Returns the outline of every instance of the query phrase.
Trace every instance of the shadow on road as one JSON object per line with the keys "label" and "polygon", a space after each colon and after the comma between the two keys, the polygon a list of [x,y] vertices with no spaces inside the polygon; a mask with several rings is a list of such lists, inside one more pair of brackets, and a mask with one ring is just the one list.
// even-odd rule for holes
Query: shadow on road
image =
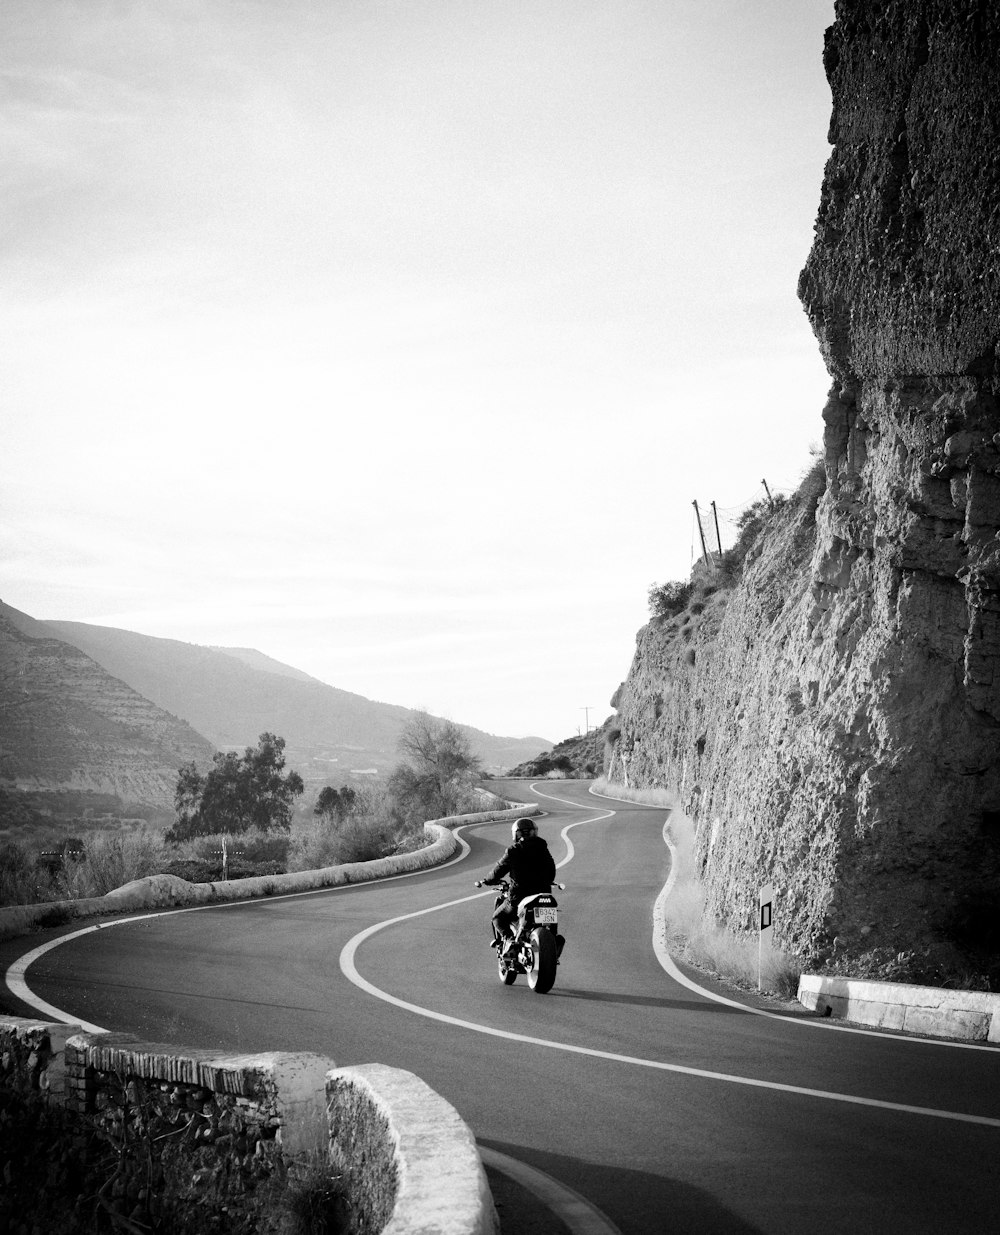
{"label": "shadow on road", "polygon": [[[619,1227],[623,1235],[647,1235],[651,1232],[696,1232],[700,1235],[762,1235],[761,1229],[742,1220],[703,1189],[662,1174],[600,1165],[575,1158],[530,1150],[523,1146],[477,1138],[481,1145],[524,1162],[581,1195]],[[549,1216],[545,1204],[526,1191],[507,1186],[494,1176],[490,1186],[499,1185],[494,1195],[503,1235],[548,1235],[567,1231],[567,1226]]]}
{"label": "shadow on road", "polygon": [[604,1003],[629,1004],[641,1006],[710,1011],[742,1015],[744,1010],[707,1000],[672,999],[652,996],[633,995],[621,993],[569,989],[564,987],[556,987],[549,994],[549,998],[571,998]]}

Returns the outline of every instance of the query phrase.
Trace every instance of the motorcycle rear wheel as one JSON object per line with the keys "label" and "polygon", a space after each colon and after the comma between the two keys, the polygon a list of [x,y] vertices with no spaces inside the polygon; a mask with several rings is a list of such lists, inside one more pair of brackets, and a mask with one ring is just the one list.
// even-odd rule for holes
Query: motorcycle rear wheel
{"label": "motorcycle rear wheel", "polygon": [[555,980],[557,964],[557,947],[555,938],[549,930],[537,927],[531,934],[532,952],[532,967],[528,974],[529,987],[536,993],[547,993],[552,987]]}

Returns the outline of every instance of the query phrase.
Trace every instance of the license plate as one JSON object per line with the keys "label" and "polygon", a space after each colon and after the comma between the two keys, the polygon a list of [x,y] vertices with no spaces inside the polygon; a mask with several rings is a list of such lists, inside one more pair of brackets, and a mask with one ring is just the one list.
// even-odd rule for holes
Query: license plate
{"label": "license plate", "polygon": [[555,907],[536,907],[534,911],[534,919],[537,924],[556,924],[558,919],[557,910]]}

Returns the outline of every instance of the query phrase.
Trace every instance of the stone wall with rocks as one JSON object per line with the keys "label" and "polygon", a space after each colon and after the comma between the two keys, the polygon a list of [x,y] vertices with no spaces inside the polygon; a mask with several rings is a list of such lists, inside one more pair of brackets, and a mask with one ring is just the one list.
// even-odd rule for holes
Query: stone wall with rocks
{"label": "stone wall with rocks", "polygon": [[51,1235],[103,1228],[100,1217],[115,1230],[172,1229],[272,1233],[288,1230],[289,1205],[307,1188],[329,1194],[335,1227],[373,1235],[388,1226],[400,1235],[432,1230],[444,1235],[497,1235],[497,1215],[473,1135],[452,1107],[415,1075],[379,1064],[336,1069],[332,1060],[301,1052],[232,1057],[170,1045],[143,1043],[121,1033],[80,1033],[77,1027],[0,1016],[0,1149],[4,1158],[0,1221],[9,1227],[30,1212]]}
{"label": "stone wall with rocks", "polygon": [[683,615],[654,621],[641,632],[629,677],[615,698],[622,733],[617,752],[634,781],[680,787],[697,826],[696,850],[709,906],[734,927],[748,927],[761,883],[776,885],[776,932],[784,945],[817,963],[864,955],[886,965],[905,958],[930,970],[994,961],[1000,948],[1000,392],[1000,10],[984,0],[839,0],[823,56],[833,95],[831,141],[814,240],[798,289],[834,382],[823,416],[826,488],[816,510],[802,498],[769,517],[735,587],[702,588]]}

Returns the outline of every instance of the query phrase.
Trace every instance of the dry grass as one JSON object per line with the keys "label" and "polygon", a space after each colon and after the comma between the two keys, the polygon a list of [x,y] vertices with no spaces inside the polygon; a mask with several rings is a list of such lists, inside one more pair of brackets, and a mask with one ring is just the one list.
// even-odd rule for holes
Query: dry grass
{"label": "dry grass", "polygon": [[592,790],[596,794],[647,805],[675,808],[677,800],[675,794],[665,788],[632,788],[617,782],[612,782],[603,776],[593,782]]}
{"label": "dry grass", "polygon": [[66,900],[101,896],[136,879],[157,873],[163,868],[164,848],[161,836],[143,826],[131,831],[114,831],[96,832],[87,838],[84,856],[78,860],[69,860],[56,878],[56,887]]}

